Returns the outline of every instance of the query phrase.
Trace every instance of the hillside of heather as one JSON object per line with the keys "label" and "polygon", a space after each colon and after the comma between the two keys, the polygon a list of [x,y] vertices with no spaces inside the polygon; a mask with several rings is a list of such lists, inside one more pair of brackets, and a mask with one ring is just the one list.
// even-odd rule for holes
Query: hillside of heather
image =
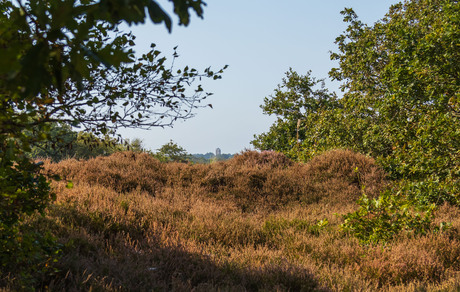
{"label": "hillside of heather", "polygon": [[[371,158],[345,150],[335,150],[317,157],[305,164],[294,163],[281,154],[273,152],[244,152],[227,161],[208,164],[161,163],[147,154],[124,152],[83,161],[65,160],[58,163],[45,162],[46,173],[60,175],[64,180],[52,182],[57,199],[49,208],[45,217],[37,216],[31,221],[37,230],[51,230],[61,242],[61,259],[54,264],[55,275],[42,280],[39,285],[43,290],[64,291],[332,291],[448,291],[460,289],[460,209],[447,205],[439,207],[435,212],[435,222],[452,222],[452,227],[444,232],[431,232],[423,236],[404,233],[386,244],[364,245],[339,227],[343,222],[342,215],[358,209],[356,202],[364,191],[371,198],[377,196],[388,186],[385,174]],[[73,181],[73,188],[66,188],[66,181]]]}

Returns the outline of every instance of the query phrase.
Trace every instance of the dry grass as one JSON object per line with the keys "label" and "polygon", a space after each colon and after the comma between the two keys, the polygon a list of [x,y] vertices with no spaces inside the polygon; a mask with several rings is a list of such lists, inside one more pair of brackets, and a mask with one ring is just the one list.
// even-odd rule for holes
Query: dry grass
{"label": "dry grass", "polygon": [[[145,154],[117,153],[109,157],[100,157],[86,161],[67,160],[56,164],[46,163],[47,171],[60,174],[74,181],[73,189],[65,189],[65,182],[54,182],[57,200],[49,209],[46,217],[38,217],[34,223],[37,229],[53,230],[63,245],[64,255],[56,267],[60,270],[55,277],[43,280],[42,290],[77,291],[97,290],[130,291],[370,291],[448,291],[460,289],[460,209],[443,205],[436,213],[438,221],[451,221],[453,226],[448,232],[420,237],[402,236],[386,246],[361,246],[358,241],[339,230],[341,219],[336,215],[356,210],[355,200],[359,197],[363,185],[369,195],[377,195],[386,185],[385,176],[372,159],[349,151],[336,150],[317,157],[307,164],[297,164],[274,152],[245,152],[228,161],[208,165],[162,164]],[[328,219],[329,224],[321,227],[318,220]]]}

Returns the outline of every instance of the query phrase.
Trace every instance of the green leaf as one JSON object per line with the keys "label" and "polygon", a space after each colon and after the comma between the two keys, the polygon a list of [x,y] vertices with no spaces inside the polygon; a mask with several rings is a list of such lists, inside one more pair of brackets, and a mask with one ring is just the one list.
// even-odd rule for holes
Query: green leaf
{"label": "green leaf", "polygon": [[155,23],[159,23],[164,22],[166,27],[170,33],[172,29],[172,23],[170,18],[158,4],[154,1],[149,1],[148,8],[149,15],[151,20]]}

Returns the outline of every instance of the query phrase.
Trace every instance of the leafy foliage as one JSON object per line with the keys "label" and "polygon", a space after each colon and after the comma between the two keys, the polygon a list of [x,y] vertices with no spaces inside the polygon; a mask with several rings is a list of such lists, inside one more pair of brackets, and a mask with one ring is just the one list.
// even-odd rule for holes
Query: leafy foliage
{"label": "leafy foliage", "polygon": [[0,182],[2,198],[0,202],[1,209],[0,218],[0,226],[10,227],[16,224],[20,218],[22,214],[31,214],[37,210],[42,212],[45,207],[50,196],[50,189],[44,177],[42,176],[36,176],[36,172],[41,168],[42,163],[35,163],[30,161],[27,157],[23,156],[17,159],[11,149],[15,147],[13,142],[9,141],[8,147],[10,151],[2,158],[0,171],[1,171]]}
{"label": "leafy foliage", "polygon": [[34,291],[33,287],[37,287],[42,279],[48,276],[56,274],[57,270],[53,265],[60,259],[62,250],[60,245],[49,230],[38,230],[34,228],[37,226],[30,226],[22,223],[2,229],[0,233],[0,263],[2,271],[2,277],[0,279],[0,285],[4,288],[6,283],[4,276],[15,277],[15,286],[22,291]]}
{"label": "leafy foliage", "polygon": [[189,160],[191,156],[191,155],[187,153],[187,151],[176,143],[171,140],[166,144],[165,144],[161,147],[158,150],[153,156],[162,162],[185,162]]}
{"label": "leafy foliage", "polygon": [[[261,150],[273,150],[280,151],[292,158],[298,158],[304,150],[300,148],[300,144],[303,143],[303,148],[309,149],[318,148],[318,135],[309,135],[316,131],[310,127],[315,125],[318,119],[328,111],[336,109],[340,107],[336,95],[330,93],[325,89],[323,80],[318,80],[311,76],[311,71],[303,76],[290,69],[272,96],[264,98],[264,103],[261,107],[264,113],[270,115],[275,115],[279,118],[271,127],[269,132],[256,136],[251,143],[257,148]],[[308,143],[309,147],[305,147]]]}
{"label": "leafy foliage", "polygon": [[[53,259],[58,249],[53,238],[48,234],[43,235],[21,223],[26,216],[38,212],[42,214],[51,199],[55,199],[55,194],[50,192],[50,187],[44,176],[36,174],[41,170],[42,163],[35,163],[22,153],[18,151],[19,145],[14,141],[0,141],[4,145],[1,149],[0,172],[0,266],[1,274],[11,273],[19,275],[17,281],[22,290],[34,286],[32,275],[46,273],[47,269],[44,264]],[[3,281],[0,277],[0,286]]]}
{"label": "leafy foliage", "polygon": [[32,159],[43,158],[48,158],[55,162],[68,158],[83,159],[93,158],[97,156],[107,156],[116,152],[129,150],[137,152],[144,151],[141,139],[133,139],[131,142],[129,139],[121,140],[106,136],[101,139],[96,136],[92,133],[74,131],[70,126],[64,124],[52,123],[50,129],[50,140],[41,142],[33,146],[28,154]]}
{"label": "leafy foliage", "polygon": [[332,54],[332,58],[339,61],[340,67],[331,71],[331,77],[343,81],[345,118],[363,126],[353,134],[361,139],[362,145],[352,145],[359,150],[377,157],[393,178],[424,183],[420,185],[413,184],[411,190],[431,188],[431,199],[418,197],[421,201],[458,203],[460,168],[459,160],[460,146],[459,60],[460,18],[458,1],[438,0],[434,1],[410,1],[392,6],[386,17],[372,27],[368,27],[360,22],[352,10],[348,9],[343,12],[349,25],[345,34],[336,39],[340,53]]}
{"label": "leafy foliage", "polygon": [[[152,50],[136,60],[133,49],[135,37],[130,33],[119,32],[118,26],[122,20],[132,25],[144,21],[146,8],[154,23],[164,22],[170,30],[170,17],[153,1],[140,0],[127,2],[109,1],[70,1],[50,0],[46,1],[18,1],[16,6],[9,1],[2,1],[2,12],[0,20],[0,52],[2,59],[0,66],[1,110],[0,124],[1,134],[6,137],[20,140],[24,150],[28,151],[31,143],[49,139],[49,122],[65,122],[73,126],[81,126],[95,133],[104,135],[119,127],[148,127],[169,125],[177,119],[185,119],[192,116],[191,110],[210,94],[204,92],[200,85],[188,92],[186,88],[198,78],[207,77],[218,79],[222,71],[214,72],[209,68],[202,73],[188,66],[175,72],[167,66],[166,59],[152,46]],[[180,24],[189,24],[189,7],[202,17],[201,1],[179,1],[174,1],[174,11],[180,18]],[[31,133],[25,134],[24,129]]]}
{"label": "leafy foliage", "polygon": [[[71,126],[79,126],[99,137],[112,133],[120,126],[143,128],[169,125],[178,119],[189,119],[198,104],[210,94],[203,91],[202,86],[190,87],[199,78],[219,79],[222,70],[214,72],[209,68],[201,72],[188,67],[174,71],[152,44],[152,50],[136,59],[134,54],[135,38],[132,34],[119,31],[119,25],[124,22],[130,25],[144,22],[148,17],[155,23],[164,23],[167,29],[171,31],[172,19],[154,0],[111,1],[107,0],[42,0],[12,1],[0,0],[0,204],[2,208],[0,218],[1,252],[19,235],[17,225],[24,215],[29,215],[36,211],[42,212],[53,196],[39,165],[30,160],[30,150],[56,137],[55,143],[62,143],[53,128],[54,122],[63,122]],[[188,25],[190,21],[190,9],[202,18],[204,3],[200,0],[173,0],[173,11],[179,18],[179,25]],[[29,246],[18,246],[16,253],[26,255]],[[2,261],[1,272],[7,271],[7,267]],[[173,59],[178,56],[174,52]]]}
{"label": "leafy foliage", "polygon": [[[275,95],[266,100],[262,107],[267,114],[281,114],[281,118],[272,127],[268,133],[260,135],[252,142],[257,148],[281,151],[294,158],[308,160],[319,152],[336,148],[348,148],[375,157],[378,161],[407,194],[424,204],[448,202],[459,204],[460,176],[460,134],[459,71],[460,9],[458,1],[442,0],[409,1],[392,6],[384,18],[370,27],[360,22],[352,9],[343,10],[344,20],[349,24],[346,31],[336,39],[339,51],[330,57],[339,62],[339,68],[331,69],[330,76],[342,82],[343,98],[336,100],[335,95],[322,93],[311,95],[313,83],[305,81],[312,80],[309,74],[300,77],[294,72],[288,72],[288,80],[283,80],[282,86],[286,91],[275,90]],[[328,101],[316,107],[304,102],[306,98],[311,101]]]}
{"label": "leafy foliage", "polygon": [[373,199],[369,199],[364,192],[362,196],[358,201],[360,207],[357,211],[343,215],[344,222],[341,226],[343,230],[350,232],[363,243],[370,244],[384,243],[389,241],[402,232],[410,233],[416,235],[425,235],[432,230],[446,229],[447,223],[442,223],[440,227],[433,226],[434,212],[435,208],[434,204],[427,208],[424,213],[416,213],[411,210],[413,206],[410,202],[390,193],[390,191],[386,191],[380,197]]}

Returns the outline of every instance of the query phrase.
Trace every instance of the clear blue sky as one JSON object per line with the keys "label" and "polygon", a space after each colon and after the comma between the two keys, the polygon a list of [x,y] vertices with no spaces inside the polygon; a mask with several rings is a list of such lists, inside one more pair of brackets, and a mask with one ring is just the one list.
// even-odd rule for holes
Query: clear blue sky
{"label": "clear blue sky", "polygon": [[[172,34],[168,34],[163,25],[146,24],[129,28],[136,34],[137,53],[148,52],[151,43],[155,43],[160,51],[167,57],[171,55],[173,47],[177,46],[180,57],[176,62],[177,67],[190,66],[202,70],[210,66],[217,69],[227,64],[229,65],[221,80],[203,82],[204,91],[215,93],[207,102],[212,104],[214,109],[204,108],[195,111],[196,116],[183,122],[177,122],[173,128],[156,128],[149,130],[121,130],[122,137],[142,139],[145,147],[154,151],[171,139],[191,153],[214,152],[217,147],[221,148],[223,153],[237,153],[247,148],[251,148],[250,142],[254,135],[267,131],[275,119],[264,115],[259,107],[263,102],[264,97],[270,95],[280,82],[286,71],[291,67],[300,74],[305,74],[308,70],[312,70],[312,75],[318,78],[326,78],[328,71],[336,65],[330,60],[329,51],[336,51],[334,40],[347,28],[339,12],[345,7],[352,7],[362,21],[370,25],[384,16],[390,6],[400,1],[391,0],[326,0],[322,1],[294,0],[279,1],[269,0],[233,0],[229,1],[215,0],[205,0],[204,20],[193,16],[189,27],[178,26],[175,17]],[[172,11],[170,2],[159,1],[168,12]],[[337,92],[338,84],[327,82],[327,87]]]}

